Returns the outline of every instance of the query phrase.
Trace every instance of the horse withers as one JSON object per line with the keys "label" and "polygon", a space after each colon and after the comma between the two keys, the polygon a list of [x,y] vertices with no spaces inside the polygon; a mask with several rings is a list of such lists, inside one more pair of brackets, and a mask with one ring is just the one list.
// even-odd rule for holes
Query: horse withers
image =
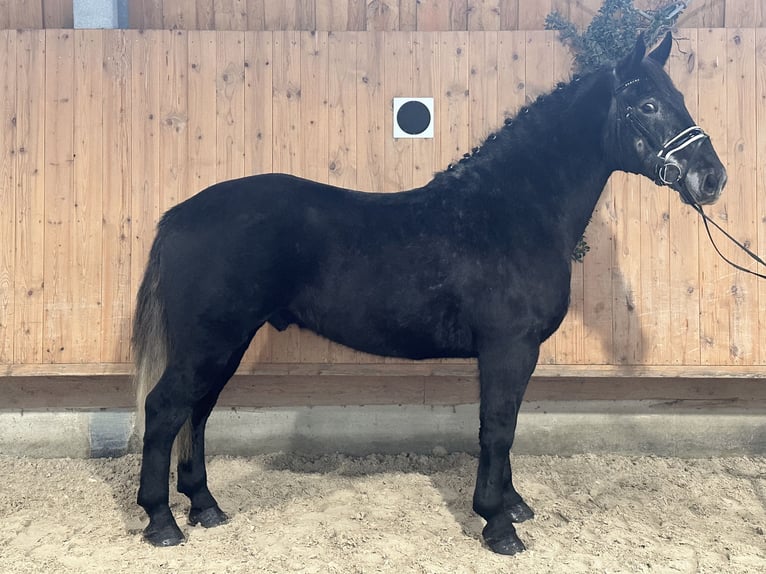
{"label": "horse withers", "polygon": [[708,204],[719,198],[727,176],[705,132],[694,123],[663,67],[673,44],[670,34],[647,57],[641,37],[630,55],[618,64],[564,82],[510,119],[469,156],[439,173],[426,186],[398,193],[362,193],[282,174],[261,175],[215,184],[169,210],[161,219],[138,297],[133,337],[140,405],[145,402],[145,430],[138,502],[150,516],[143,536],[155,546],[175,545],[185,540],[168,507],[170,450],[179,435],[178,490],[190,497],[189,523],[212,527],[228,521],[206,485],[204,426],[224,385],[234,373],[254,334],[267,322],[282,330],[292,323],[352,348],[380,355],[409,358],[478,357],[480,377],[480,454],[472,508],[487,521],[482,535],[490,550],[509,555],[525,549],[513,525],[533,517],[533,512],[514,487],[509,459],[520,405],[542,343],[560,326],[569,305],[572,254],[612,171],[634,172],[675,190],[686,204]]}

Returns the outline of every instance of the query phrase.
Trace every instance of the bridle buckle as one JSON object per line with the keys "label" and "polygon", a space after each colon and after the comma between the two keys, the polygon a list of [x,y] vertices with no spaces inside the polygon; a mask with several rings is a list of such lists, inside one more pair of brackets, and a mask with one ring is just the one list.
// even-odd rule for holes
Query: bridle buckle
{"label": "bridle buckle", "polygon": [[[676,161],[666,161],[659,165],[657,171],[657,180],[663,184],[669,186],[671,186],[681,181],[683,177],[682,167]],[[676,177],[671,177],[673,175]]]}

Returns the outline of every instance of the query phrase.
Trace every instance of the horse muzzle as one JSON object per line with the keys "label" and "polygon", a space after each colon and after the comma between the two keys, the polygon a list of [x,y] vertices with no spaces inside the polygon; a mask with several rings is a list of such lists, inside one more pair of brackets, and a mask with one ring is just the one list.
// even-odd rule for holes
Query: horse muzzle
{"label": "horse muzzle", "polygon": [[[708,136],[699,126],[691,126],[667,141],[657,154],[656,181],[657,185],[666,185],[678,191],[683,201],[688,204],[711,204],[719,198],[727,180],[726,171],[713,149]],[[684,161],[681,156],[685,155],[692,150],[691,157]],[[677,156],[677,152],[683,152]]]}
{"label": "horse muzzle", "polygon": [[707,167],[691,169],[685,173],[681,179],[672,184],[668,184],[672,188],[679,192],[681,198],[684,203],[691,204],[707,205],[713,203],[718,200],[727,182],[727,174],[725,169],[719,162],[718,166]]}

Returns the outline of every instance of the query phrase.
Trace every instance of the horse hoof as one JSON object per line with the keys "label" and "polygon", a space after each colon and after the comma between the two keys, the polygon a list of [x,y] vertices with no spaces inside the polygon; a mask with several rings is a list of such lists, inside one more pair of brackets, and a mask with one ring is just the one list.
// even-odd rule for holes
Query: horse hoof
{"label": "horse hoof", "polygon": [[496,553],[504,555],[513,555],[525,551],[526,547],[524,544],[514,532],[504,537],[500,538],[488,537],[485,533],[484,540],[490,550]]}
{"label": "horse hoof", "polygon": [[534,518],[534,511],[522,500],[514,504],[510,505],[506,508],[505,512],[514,523],[520,523]]}
{"label": "horse hoof", "polygon": [[227,523],[229,520],[229,516],[219,508],[214,506],[203,510],[190,509],[188,519],[188,523],[192,526],[199,524],[205,528],[209,528],[221,525]]}
{"label": "horse hoof", "polygon": [[507,516],[502,515],[488,523],[482,532],[483,538],[489,549],[496,553],[506,555],[514,555],[527,549],[516,533],[515,529]]}
{"label": "horse hoof", "polygon": [[175,524],[162,527],[154,527],[151,523],[143,532],[144,539],[152,545],[156,547],[167,547],[179,545],[185,541],[183,534]]}

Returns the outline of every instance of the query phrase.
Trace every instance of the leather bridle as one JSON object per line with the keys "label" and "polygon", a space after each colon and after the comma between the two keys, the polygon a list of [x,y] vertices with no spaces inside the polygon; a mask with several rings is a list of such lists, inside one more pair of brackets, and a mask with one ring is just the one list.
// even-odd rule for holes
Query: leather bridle
{"label": "leather bridle", "polygon": [[[646,142],[651,149],[656,150],[655,175],[655,184],[671,186],[682,182],[686,176],[686,172],[673,156],[680,151],[692,144],[709,138],[702,128],[696,125],[688,127],[661,144],[636,114],[632,106],[626,105],[619,119],[624,119]],[[619,85],[615,90],[615,96],[619,96],[626,88],[639,82],[639,77]]]}
{"label": "leather bridle", "polygon": [[[626,121],[646,142],[650,149],[656,150],[655,181],[657,185],[672,186],[683,182],[686,176],[686,170],[672,157],[677,153],[692,144],[709,138],[702,128],[696,125],[685,128],[677,134],[661,144],[647,127],[635,113],[635,109],[631,105],[626,105],[623,112],[619,112],[618,119]],[[722,259],[737,269],[766,280],[766,275],[751,270],[737,264],[726,257],[720,250],[713,239],[709,225],[712,224],[751,258],[762,265],[766,266],[766,262],[742,243],[736,239],[705,214],[702,208],[686,189],[684,185],[679,185],[677,189],[684,199],[702,218],[708,236],[716,251]],[[640,82],[638,77],[622,84],[615,89],[614,93],[619,104],[619,95],[630,86]]]}

